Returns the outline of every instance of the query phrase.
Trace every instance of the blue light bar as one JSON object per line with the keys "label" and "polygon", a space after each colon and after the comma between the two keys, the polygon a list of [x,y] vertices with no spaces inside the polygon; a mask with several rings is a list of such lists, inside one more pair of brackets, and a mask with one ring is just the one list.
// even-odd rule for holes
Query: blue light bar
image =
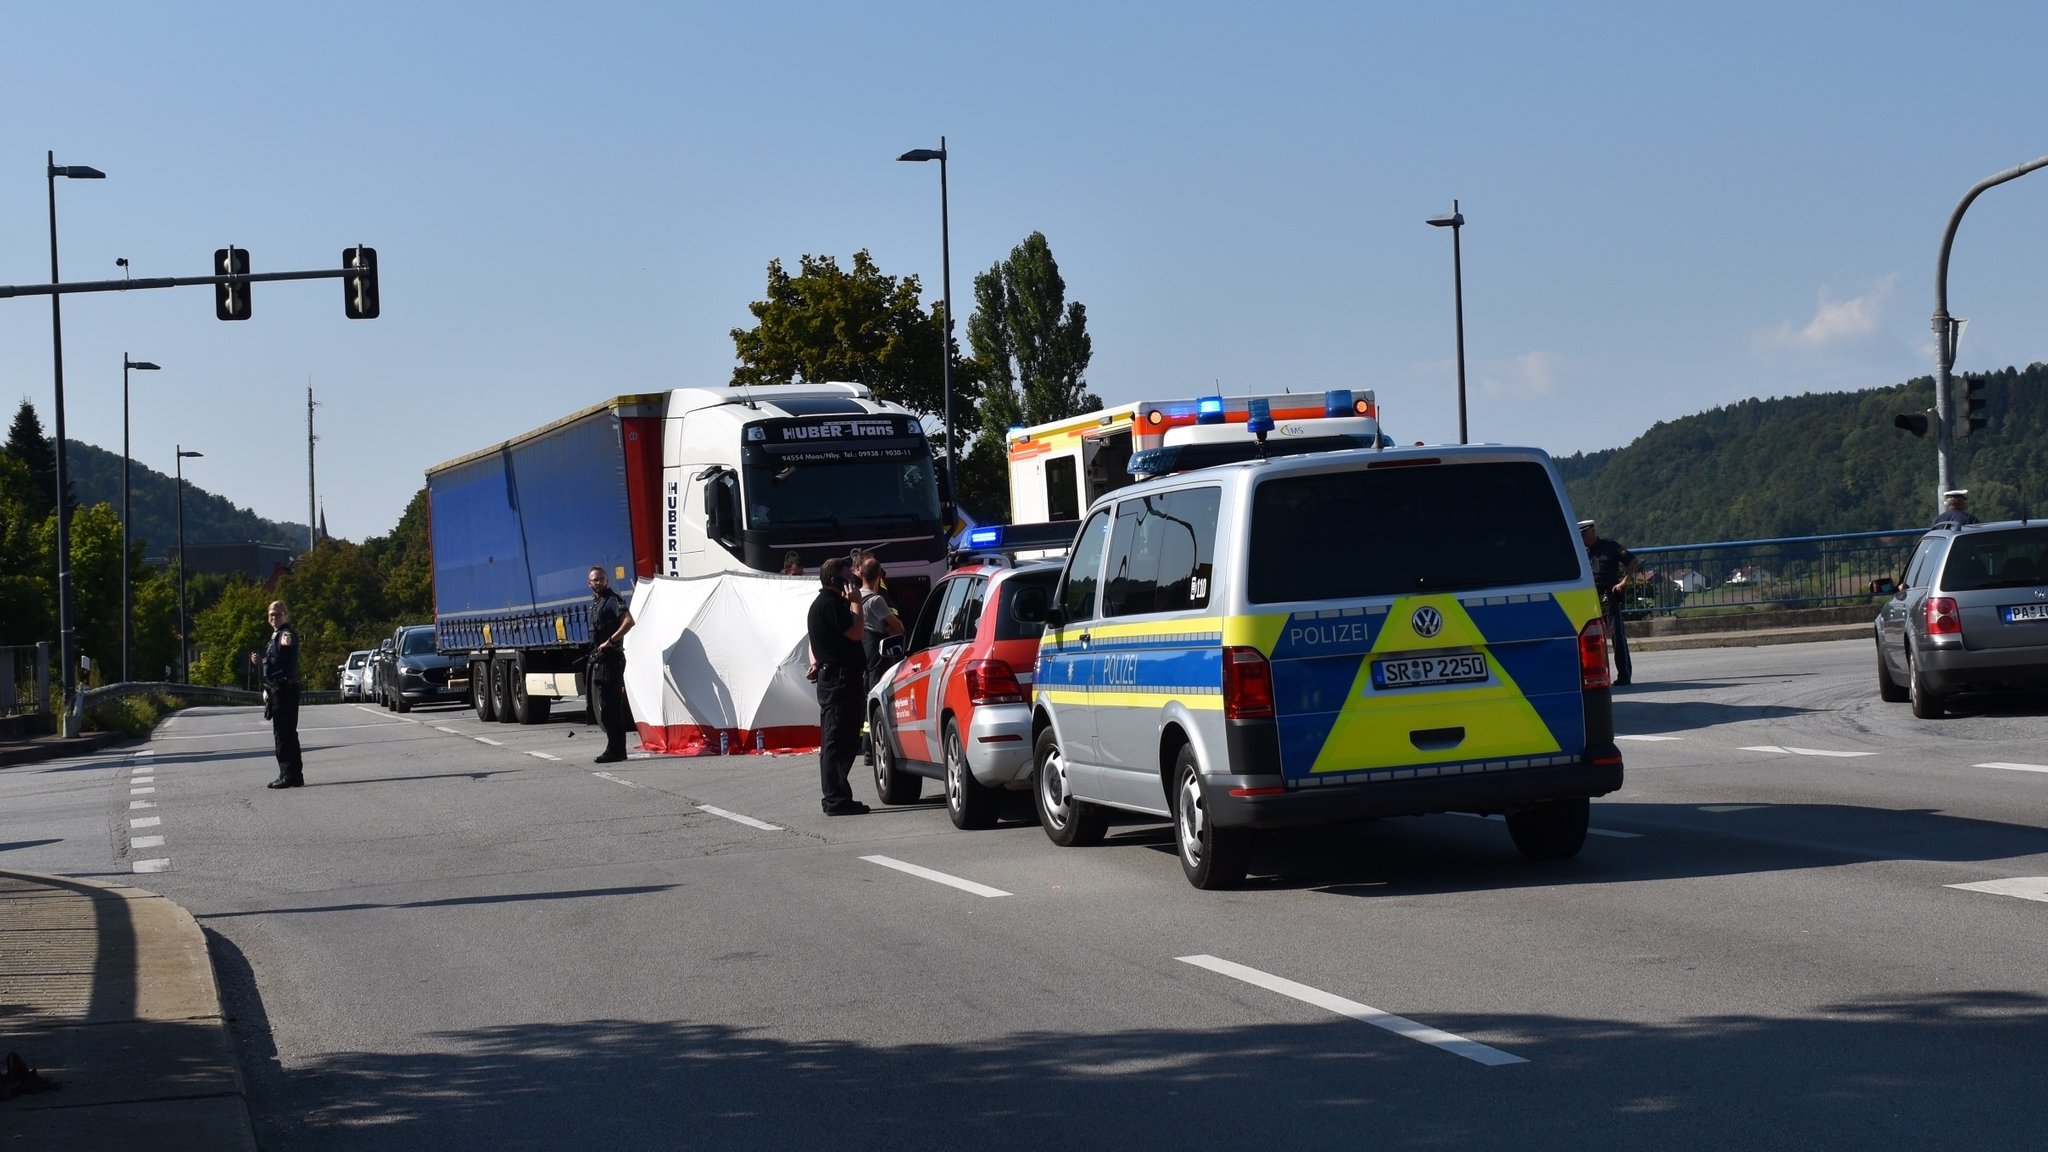
{"label": "blue light bar", "polygon": [[1325,415],[1329,417],[1344,417],[1353,415],[1353,393],[1347,389],[1325,391]]}
{"label": "blue light bar", "polygon": [[1197,424],[1204,425],[1223,423],[1224,403],[1221,397],[1202,397],[1197,402]]}
{"label": "blue light bar", "polygon": [[1274,424],[1271,414],[1269,401],[1264,398],[1253,398],[1247,401],[1247,431],[1261,439],[1273,429]]}
{"label": "blue light bar", "polygon": [[1003,535],[1001,525],[974,528],[969,531],[966,538],[966,545],[971,548],[981,548],[994,547],[1000,543]]}

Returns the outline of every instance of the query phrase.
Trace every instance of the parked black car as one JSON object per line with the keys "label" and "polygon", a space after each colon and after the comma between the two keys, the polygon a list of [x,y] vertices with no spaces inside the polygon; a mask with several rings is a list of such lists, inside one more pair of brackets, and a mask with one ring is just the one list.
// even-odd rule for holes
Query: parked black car
{"label": "parked black car", "polygon": [[[466,673],[466,666],[460,658],[442,655],[436,650],[434,628],[430,625],[400,626],[385,643],[377,667],[378,697],[386,708],[406,713],[415,704],[448,701],[462,703],[468,698],[462,673]],[[450,686],[451,673],[457,673],[455,687]]]}

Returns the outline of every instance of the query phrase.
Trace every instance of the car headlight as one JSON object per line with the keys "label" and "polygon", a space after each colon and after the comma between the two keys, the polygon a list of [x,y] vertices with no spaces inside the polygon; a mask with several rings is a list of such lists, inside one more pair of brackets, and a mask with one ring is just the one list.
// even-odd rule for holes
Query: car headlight
{"label": "car headlight", "polygon": [[422,670],[420,667],[408,664],[402,664],[399,669],[403,674],[410,675],[418,675]]}

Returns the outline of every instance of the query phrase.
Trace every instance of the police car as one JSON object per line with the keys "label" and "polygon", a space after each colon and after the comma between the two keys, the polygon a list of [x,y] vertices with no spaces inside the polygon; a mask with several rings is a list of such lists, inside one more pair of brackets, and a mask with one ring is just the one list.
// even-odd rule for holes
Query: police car
{"label": "police car", "polygon": [[[1488,446],[1342,450],[1235,463],[1161,475],[1112,492],[1090,505],[1052,596],[1036,665],[1032,724],[1035,804],[1048,838],[1064,847],[1100,841],[1111,809],[1173,818],[1184,875],[1198,888],[1226,887],[1245,876],[1250,830],[1439,811],[1500,813],[1523,854],[1547,860],[1575,856],[1586,838],[1589,798],[1619,789],[1624,765],[1614,740],[1603,620],[1572,513],[1555,465],[1539,448]],[[1132,470],[1164,470],[1133,457]]]}

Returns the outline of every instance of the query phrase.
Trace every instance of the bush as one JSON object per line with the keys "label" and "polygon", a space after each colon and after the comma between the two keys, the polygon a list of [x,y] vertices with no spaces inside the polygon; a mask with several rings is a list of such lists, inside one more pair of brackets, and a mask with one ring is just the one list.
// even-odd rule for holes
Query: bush
{"label": "bush", "polygon": [[163,693],[152,692],[126,695],[94,705],[84,714],[83,725],[85,731],[116,731],[128,736],[141,737],[149,734],[163,715],[184,706],[183,702]]}

